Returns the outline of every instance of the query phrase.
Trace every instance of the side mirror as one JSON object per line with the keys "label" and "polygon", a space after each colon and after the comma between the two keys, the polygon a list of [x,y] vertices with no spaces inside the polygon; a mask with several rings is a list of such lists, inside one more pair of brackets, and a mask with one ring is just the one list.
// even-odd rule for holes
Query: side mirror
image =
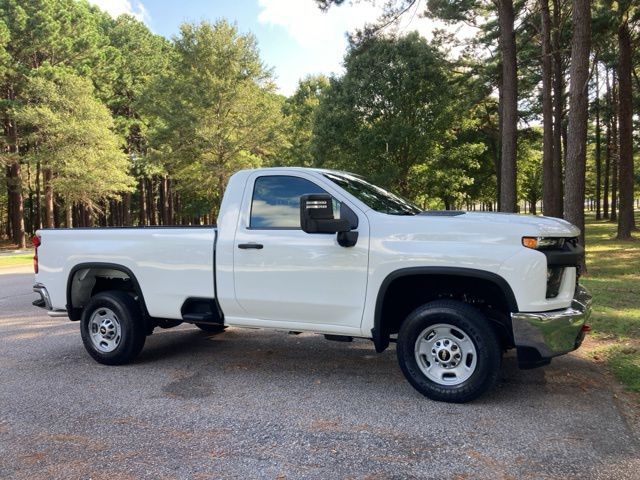
{"label": "side mirror", "polygon": [[329,234],[343,232],[350,232],[350,221],[342,219],[335,219],[333,213],[332,197],[328,194],[307,194],[300,197],[300,219],[301,229],[307,233],[327,233]]}

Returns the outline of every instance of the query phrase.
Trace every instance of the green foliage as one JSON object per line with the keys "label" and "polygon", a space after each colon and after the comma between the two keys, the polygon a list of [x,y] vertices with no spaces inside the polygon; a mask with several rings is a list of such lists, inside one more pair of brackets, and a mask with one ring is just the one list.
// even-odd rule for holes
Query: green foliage
{"label": "green foliage", "polygon": [[454,103],[454,96],[446,70],[446,63],[439,53],[416,33],[399,39],[375,39],[350,51],[345,58],[346,73],[341,79],[333,79],[318,113],[316,127],[318,159],[321,165],[342,168],[351,168],[360,173],[367,173],[374,181],[390,186],[407,196],[415,185],[410,185],[409,174],[412,168],[435,154],[442,134],[450,126]]}
{"label": "green foliage", "polygon": [[190,190],[191,196],[208,199],[211,210],[216,210],[229,176],[239,169],[259,166],[274,155],[281,140],[281,97],[275,94],[271,76],[260,60],[254,36],[240,34],[236,27],[223,20],[215,23],[182,24],[180,35],[174,42],[175,56],[172,69],[158,80],[150,90],[146,102],[146,110],[158,120],[153,139],[154,153],[162,157],[168,171],[178,180],[179,190]]}
{"label": "green foliage", "polygon": [[149,119],[144,117],[140,103],[142,96],[156,78],[166,70],[170,63],[172,52],[170,43],[162,37],[151,33],[143,23],[128,15],[122,15],[113,22],[107,30],[111,45],[116,49],[117,53],[114,60],[116,74],[112,80],[111,93],[105,100],[115,118],[117,130],[126,140],[126,152],[141,155],[146,153],[147,143],[146,137]]}
{"label": "green foliage", "polygon": [[535,204],[542,198],[542,133],[541,128],[521,129],[519,133],[518,152],[518,160],[519,182],[518,189],[521,199],[526,201],[530,204]]}
{"label": "green foliage", "polygon": [[66,0],[2,0],[0,4],[0,84],[5,95],[0,105],[0,112],[5,130],[5,143],[14,145],[18,157],[9,160],[24,163],[37,162],[45,168],[54,170],[54,176],[51,185],[68,206],[79,201],[93,208],[99,200],[117,196],[131,187],[131,180],[127,174],[128,166],[118,138],[113,132],[113,123],[109,110],[96,98],[95,89],[108,95],[110,79],[113,75],[113,60],[116,52],[103,30],[112,21],[109,16],[84,1]]}
{"label": "green foliage", "polygon": [[320,104],[322,93],[329,87],[329,80],[324,76],[311,76],[301,80],[295,93],[285,100],[282,108],[285,124],[285,134],[288,141],[276,159],[276,165],[297,166],[313,166],[315,162],[313,146],[313,130],[316,112]]}
{"label": "green foliage", "polygon": [[119,138],[112,131],[113,123],[109,110],[93,96],[93,87],[89,81],[60,69],[46,69],[42,66],[29,77],[25,87],[25,105],[17,110],[15,118],[29,132],[24,138],[33,146],[26,156],[31,159],[40,159],[40,164],[56,173],[51,185],[69,202],[81,202],[93,207],[97,201],[115,196],[132,188],[132,180],[127,174],[127,159],[122,150]]}
{"label": "green foliage", "polygon": [[[415,33],[392,38],[390,30],[380,31],[376,28],[414,4],[413,0],[394,0],[383,5],[381,20],[356,35],[345,60],[346,74],[329,79],[322,76],[303,78],[290,98],[276,94],[270,71],[262,62],[253,36],[241,34],[227,21],[183,25],[178,36],[170,41],[153,33],[141,22],[127,15],[114,19],[85,0],[0,0],[0,118],[4,130],[0,140],[0,165],[20,164],[24,178],[0,177],[0,218],[7,218],[7,189],[19,183],[33,199],[38,187],[53,186],[56,205],[83,203],[98,210],[139,209],[148,222],[159,221],[157,211],[166,206],[165,193],[183,222],[215,212],[229,175],[241,168],[276,165],[320,166],[355,171],[430,208],[457,208],[480,202],[490,205],[496,197],[496,172],[500,157],[500,143],[497,94],[501,70],[495,2],[487,0],[430,0],[408,11],[453,23],[476,24],[478,35],[465,46],[445,31],[436,31],[430,43]],[[514,1],[518,58],[519,119],[535,126],[540,118],[540,12],[537,2]],[[616,35],[621,22],[629,20],[635,40],[640,19],[640,10],[632,0],[600,0],[593,3],[594,44],[598,62],[612,73],[618,58]],[[533,204],[540,198],[540,135],[537,128],[520,128],[518,142],[519,198]],[[566,2],[560,2],[560,45],[567,47],[571,33],[570,17]],[[602,74],[599,105],[603,126],[615,113],[606,97]],[[588,191],[594,190],[593,147],[589,147]],[[54,172],[51,184],[33,177],[39,167],[43,173]],[[634,78],[634,108],[640,105],[639,82]],[[139,181],[138,195],[130,196],[132,177]],[[322,7],[341,4],[342,0],[317,0]],[[633,64],[638,72],[640,49],[634,49]]]}
{"label": "green foliage", "polygon": [[483,89],[465,82],[459,75],[452,73],[451,65],[436,49],[414,33],[398,39],[378,38],[351,49],[345,60],[346,74],[341,78],[333,78],[322,96],[315,123],[314,140],[318,164],[322,166],[351,170],[364,175],[425,205],[435,196],[447,207],[458,204],[469,197],[468,192],[474,185],[473,174],[491,167],[490,146],[486,135],[487,125],[486,99]]}

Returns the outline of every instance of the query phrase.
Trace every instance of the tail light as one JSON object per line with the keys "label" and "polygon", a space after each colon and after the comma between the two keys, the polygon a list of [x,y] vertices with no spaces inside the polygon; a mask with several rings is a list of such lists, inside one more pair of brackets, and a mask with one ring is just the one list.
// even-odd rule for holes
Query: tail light
{"label": "tail light", "polygon": [[37,274],[39,269],[38,264],[38,248],[41,244],[41,239],[39,236],[35,235],[32,238],[32,243],[35,249],[35,251],[33,259],[33,263],[34,273],[36,273]]}

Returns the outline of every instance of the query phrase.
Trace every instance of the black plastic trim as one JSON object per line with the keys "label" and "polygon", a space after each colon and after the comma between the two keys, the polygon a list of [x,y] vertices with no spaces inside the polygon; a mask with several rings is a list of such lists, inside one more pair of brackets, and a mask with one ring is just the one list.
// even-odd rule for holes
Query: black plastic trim
{"label": "black plastic trim", "polygon": [[458,216],[466,214],[466,211],[448,210],[428,210],[430,211],[425,211],[417,214],[417,215],[424,216],[450,217]]}
{"label": "black plastic trim", "polygon": [[389,274],[382,283],[378,292],[374,316],[374,327],[371,331],[374,344],[377,352],[379,353],[385,350],[389,344],[389,335],[383,327],[382,320],[382,309],[387,290],[390,284],[395,280],[402,277],[417,275],[451,275],[455,276],[476,278],[489,281],[497,285],[505,296],[510,312],[519,312],[515,295],[507,281],[502,277],[494,273],[481,270],[457,267],[409,267],[397,270]]}
{"label": "black plastic trim", "polygon": [[242,244],[238,244],[238,248],[241,249],[263,249],[263,244],[253,243],[244,243]]}
{"label": "black plastic trim", "polygon": [[181,314],[183,321],[190,323],[224,324],[223,318],[218,315],[215,298],[201,297],[188,297],[183,303],[181,307]]}
{"label": "black plastic trim", "polygon": [[579,265],[584,256],[584,248],[579,244],[575,246],[568,242],[567,241],[562,249],[552,249],[546,250],[542,249],[538,250],[545,255],[547,259],[547,263],[548,267],[574,267]]}
{"label": "black plastic trim", "polygon": [[221,322],[224,323],[224,314],[218,299],[217,278],[217,247],[218,233],[217,228],[215,231],[213,249],[213,266],[212,270],[213,274],[214,300],[215,305]]}
{"label": "black plastic trim", "polygon": [[70,271],[67,281],[67,288],[66,292],[67,296],[67,303],[66,307],[70,320],[80,320],[81,312],[78,308],[74,308],[72,304],[71,292],[72,288],[72,281],[78,271],[85,269],[108,269],[117,270],[127,274],[133,284],[136,293],[139,297],[145,318],[150,318],[146,305],[139,283],[133,272],[128,267],[118,264],[99,262],[88,262],[75,265]]}

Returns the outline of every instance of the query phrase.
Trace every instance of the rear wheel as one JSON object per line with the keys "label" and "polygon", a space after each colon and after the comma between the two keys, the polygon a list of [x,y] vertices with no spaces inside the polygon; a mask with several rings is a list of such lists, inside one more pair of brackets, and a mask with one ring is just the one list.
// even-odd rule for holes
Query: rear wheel
{"label": "rear wheel", "polygon": [[473,400],[492,387],[498,376],[502,353],[498,339],[487,319],[479,311],[468,305],[461,302],[446,300],[439,300],[423,305],[410,314],[402,325],[398,335],[397,354],[401,369],[410,383],[422,394],[434,400],[461,403]]}
{"label": "rear wheel", "polygon": [[209,333],[219,333],[223,332],[226,328],[226,326],[221,324],[213,324],[195,323],[196,326],[203,331]]}
{"label": "rear wheel", "polygon": [[108,291],[99,293],[90,299],[83,311],[81,321],[81,334],[84,346],[89,354],[100,363],[108,365],[118,365],[128,363],[138,355],[145,343],[146,333],[139,304],[129,294],[119,291]]}

